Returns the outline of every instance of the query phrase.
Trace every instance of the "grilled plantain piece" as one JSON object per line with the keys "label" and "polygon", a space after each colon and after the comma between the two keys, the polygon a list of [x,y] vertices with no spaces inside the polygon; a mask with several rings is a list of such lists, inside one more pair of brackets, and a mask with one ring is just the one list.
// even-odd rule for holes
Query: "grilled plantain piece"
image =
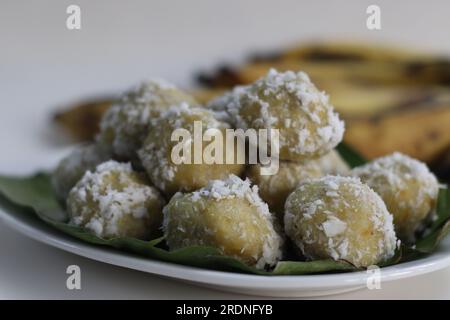
{"label": "grilled plantain piece", "polygon": [[56,124],[64,128],[75,141],[86,141],[93,140],[94,137],[99,130],[99,126],[100,120],[104,112],[110,107],[114,100],[114,97],[105,97],[103,98],[90,100],[74,104],[68,107],[63,111],[57,112],[53,117]]}
{"label": "grilled plantain piece", "polygon": [[288,59],[295,60],[326,62],[352,62],[379,61],[390,62],[431,58],[432,56],[419,52],[408,50],[383,46],[373,46],[360,43],[344,42],[331,42],[311,43],[298,45],[281,51],[273,52],[266,54],[257,54],[250,56],[249,61],[254,62],[288,60]]}
{"label": "grilled plantain piece", "polygon": [[314,62],[298,60],[284,60],[273,62],[265,62],[251,63],[238,68],[222,68],[210,75],[203,73],[198,76],[199,83],[210,88],[227,88],[237,85],[251,83],[265,75],[270,68],[275,68],[280,71],[285,71],[289,70],[298,71],[302,70],[309,74],[312,80],[320,86],[321,81],[336,82],[347,82],[353,84],[378,85],[382,84],[395,86],[398,85],[439,85],[450,86],[450,62],[437,57],[437,59],[420,61],[421,60],[392,62],[380,62],[376,61],[362,62]]}
{"label": "grilled plantain piece", "polygon": [[350,120],[347,123],[347,128],[344,141],[351,145],[369,159],[375,158],[395,151],[399,151],[431,164],[450,144],[450,104],[438,104],[434,105],[424,104],[420,104],[410,108],[401,108],[379,116],[371,117],[366,119]]}

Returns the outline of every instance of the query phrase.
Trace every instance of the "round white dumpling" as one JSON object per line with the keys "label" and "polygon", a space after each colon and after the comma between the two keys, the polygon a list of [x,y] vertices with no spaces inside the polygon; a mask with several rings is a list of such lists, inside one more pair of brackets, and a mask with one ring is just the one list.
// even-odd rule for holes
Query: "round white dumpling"
{"label": "round white dumpling", "polygon": [[394,255],[397,244],[397,240],[394,230],[392,218],[381,198],[369,187],[356,178],[333,176],[326,176],[318,179],[311,180],[300,185],[288,198],[286,202],[284,222],[286,234],[302,252],[304,256],[312,260],[319,259],[325,259],[344,260],[358,267],[367,267],[385,261]]}
{"label": "round white dumpling", "polygon": [[321,169],[318,164],[314,161],[303,163],[285,161],[281,161],[279,164],[278,172],[272,175],[261,175],[261,165],[257,164],[248,166],[247,175],[251,181],[259,187],[259,193],[262,199],[268,204],[271,211],[277,214],[281,223],[284,213],[284,207],[286,199],[292,191],[294,191],[300,183],[312,178],[317,178],[323,176]]}
{"label": "round white dumpling", "polygon": [[[214,117],[214,113],[207,109],[182,104],[169,110],[153,120],[153,124],[149,131],[142,148],[138,153],[143,166],[152,182],[167,195],[171,195],[178,191],[192,191],[207,185],[210,180],[227,178],[231,174],[239,175],[244,170],[244,163],[234,163],[226,164],[227,153],[236,150],[236,146],[230,141],[225,132],[228,127],[227,123],[219,121]],[[212,130],[221,133],[222,141],[222,163],[206,163],[203,152],[211,142],[203,141],[202,137]],[[180,141],[173,141],[172,134],[177,130],[182,130],[190,136]],[[199,163],[195,163],[196,143],[202,147],[199,154],[201,158]],[[197,122],[199,132],[202,136],[199,141],[195,142],[195,126]],[[187,153],[181,155],[175,151],[177,146],[186,147]],[[184,162],[181,161],[184,156],[186,158]]]}
{"label": "round white dumpling", "polygon": [[96,139],[101,143],[110,147],[115,155],[121,159],[130,160],[135,160],[137,157],[136,152],[141,146],[146,136],[152,119],[158,116],[161,112],[181,103],[186,103],[192,105],[197,104],[193,97],[172,85],[161,80],[152,80],[144,82],[136,88],[127,92],[114,104],[108,110],[103,117],[100,124],[100,133]]}
{"label": "round white dumpling", "polygon": [[70,223],[74,225],[81,226],[92,232],[98,236],[106,239],[118,237],[132,237],[146,240],[158,235],[162,220],[162,208],[164,204],[164,200],[156,189],[149,185],[145,175],[132,170],[131,164],[109,161],[99,165],[94,171],[87,171],[83,177],[71,191],[67,200],[67,208],[71,218]]}
{"label": "round white dumpling", "polygon": [[210,108],[216,110],[225,109],[231,118],[233,124],[237,127],[245,129],[249,128],[258,129],[279,129],[279,156],[281,160],[303,161],[321,156],[329,152],[343,139],[344,125],[330,103],[326,94],[318,90],[305,73],[301,72],[296,73],[291,71],[279,73],[272,68],[266,76],[247,86],[240,87],[209,103]]}
{"label": "round white dumpling", "polygon": [[389,211],[394,216],[394,223],[398,237],[404,241],[412,243],[415,239],[415,235],[416,231],[420,230],[426,220],[434,211],[436,206],[439,189],[439,185],[438,181],[425,164],[400,153],[394,153],[394,154],[379,158],[363,166],[354,169],[351,174],[358,177],[378,193],[384,201]]}
{"label": "round white dumpling", "polygon": [[273,218],[269,211],[267,206],[259,197],[257,187],[251,186],[249,180],[242,181],[239,177],[232,175],[227,179],[211,181],[207,186],[195,192],[183,194],[179,193],[175,194],[164,209],[164,219],[163,228],[167,243],[171,250],[197,245],[204,245],[216,247],[225,255],[233,257],[248,265],[263,269],[268,266],[274,266],[281,257],[282,238],[275,230],[273,223]]}
{"label": "round white dumpling", "polygon": [[340,155],[339,152],[334,149],[328,153],[312,161],[317,163],[321,170],[324,175],[346,175],[351,171],[349,166]]}
{"label": "round white dumpling", "polygon": [[82,178],[86,171],[95,169],[96,166],[101,163],[111,159],[111,154],[107,149],[97,144],[86,144],[78,147],[67,156],[61,160],[52,175],[52,185],[59,199],[64,200],[66,199],[70,191],[81,178]]}

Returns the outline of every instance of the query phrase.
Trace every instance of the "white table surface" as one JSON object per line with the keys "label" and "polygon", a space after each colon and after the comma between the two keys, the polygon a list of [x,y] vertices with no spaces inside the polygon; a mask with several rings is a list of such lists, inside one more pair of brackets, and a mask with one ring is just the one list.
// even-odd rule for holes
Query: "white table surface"
{"label": "white table surface", "polygon": [[[75,100],[104,93],[121,91],[145,78],[162,77],[183,86],[192,85],[193,73],[200,69],[210,69],[222,61],[239,62],[250,52],[294,43],[299,40],[336,39],[354,39],[394,43],[450,54],[450,42],[448,38],[450,2],[434,1],[432,7],[423,1],[297,1],[212,1],[208,0],[174,1],[56,1],[3,1],[0,7],[0,173],[25,174],[40,168],[50,168],[70,149],[64,142],[64,137],[48,124],[51,112]],[[88,260],[36,242],[14,232],[0,222],[0,299],[58,298],[193,299],[197,298],[212,299],[253,298],[198,287]],[[392,283],[383,283],[381,290],[362,290],[330,297],[340,299],[357,298],[390,299],[450,299],[450,268],[438,272]],[[365,26],[365,8],[372,3],[380,5],[382,12],[382,31],[368,31]],[[69,4],[78,4],[82,11],[82,30],[70,31],[65,28],[66,8]],[[80,265],[82,272],[82,290],[70,291],[66,289],[66,267],[73,264]]]}

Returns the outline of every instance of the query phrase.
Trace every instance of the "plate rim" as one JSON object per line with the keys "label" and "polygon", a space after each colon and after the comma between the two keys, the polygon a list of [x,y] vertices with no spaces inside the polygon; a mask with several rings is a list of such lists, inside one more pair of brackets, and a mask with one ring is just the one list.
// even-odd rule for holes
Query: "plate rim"
{"label": "plate rim", "polygon": [[[83,257],[101,262],[183,281],[187,281],[200,284],[231,288],[287,290],[321,290],[365,286],[368,278],[371,274],[365,271],[329,274],[293,275],[258,275],[212,270],[155,260],[147,257],[142,257],[114,249],[92,245],[64,234],[39,220],[39,225],[25,221],[27,218],[15,216],[0,208],[0,218],[6,225],[24,235],[37,241]],[[450,266],[450,252],[438,252],[422,259],[382,268],[380,274],[380,281],[387,282],[407,278],[432,272]]]}

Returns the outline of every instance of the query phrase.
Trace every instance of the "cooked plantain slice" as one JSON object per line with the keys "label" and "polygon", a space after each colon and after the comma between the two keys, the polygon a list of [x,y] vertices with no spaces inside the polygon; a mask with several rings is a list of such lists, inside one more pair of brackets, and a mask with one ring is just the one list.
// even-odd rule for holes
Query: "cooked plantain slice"
{"label": "cooked plantain slice", "polygon": [[114,100],[112,97],[105,97],[105,98],[89,100],[80,103],[76,103],[68,107],[63,111],[56,112],[53,117],[54,121],[60,126],[64,128],[75,141],[86,141],[93,140],[94,136],[99,130],[99,126],[100,120],[104,112],[110,107]]}
{"label": "cooked plantain slice", "polygon": [[416,106],[412,109],[403,109],[381,116],[347,122],[347,128],[344,140],[355,148],[365,156],[370,159],[374,158],[397,151],[404,153],[423,161],[430,163],[450,145],[450,104],[440,104],[434,105],[424,104]]}

